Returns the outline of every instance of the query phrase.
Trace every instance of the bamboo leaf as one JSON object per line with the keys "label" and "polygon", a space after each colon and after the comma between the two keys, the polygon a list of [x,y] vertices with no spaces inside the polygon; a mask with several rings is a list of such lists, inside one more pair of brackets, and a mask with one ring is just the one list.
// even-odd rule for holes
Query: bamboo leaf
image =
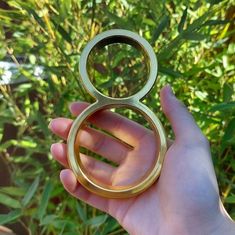
{"label": "bamboo leaf", "polygon": [[195,32],[187,32],[183,34],[183,38],[189,40],[196,41],[200,41],[205,39],[209,36]]}
{"label": "bamboo leaf", "polygon": [[80,218],[82,221],[82,222],[86,223],[87,219],[87,218],[86,214],[84,210],[78,201],[77,203],[76,201],[76,209],[78,213]]}
{"label": "bamboo leaf", "polygon": [[106,219],[107,221],[108,216],[106,215],[99,215],[101,216],[97,216],[90,219],[86,221],[86,225],[91,225],[93,227],[98,227],[104,223],[105,223]]}
{"label": "bamboo leaf", "polygon": [[225,132],[223,138],[223,142],[227,142],[233,138],[234,136],[235,138],[235,118],[233,118],[228,124],[225,130]]}
{"label": "bamboo leaf", "polygon": [[15,209],[17,210],[12,211],[7,214],[0,214],[0,225],[6,224],[12,222],[21,216],[22,212],[20,209]]}
{"label": "bamboo leaf", "polygon": [[209,20],[205,22],[202,26],[214,26],[227,24],[231,22],[231,20]]}
{"label": "bamboo leaf", "polygon": [[105,235],[110,233],[111,232],[112,232],[119,227],[118,224],[114,218],[110,217],[109,217],[105,223],[103,231],[102,230],[102,235]]}
{"label": "bamboo leaf", "polygon": [[25,4],[22,4],[23,8],[27,11],[29,15],[32,15],[39,25],[43,28],[45,28],[45,24],[44,22],[39,16],[34,9],[33,9],[29,7]]}
{"label": "bamboo leaf", "polygon": [[206,0],[206,2],[210,3],[212,5],[218,4],[224,0]]}
{"label": "bamboo leaf", "polygon": [[164,15],[160,21],[159,25],[158,26],[153,33],[153,35],[151,41],[153,44],[156,41],[165,28],[169,26],[170,20],[169,16],[168,15]]}
{"label": "bamboo leaf", "polygon": [[56,29],[60,34],[67,42],[71,44],[72,43],[72,39],[69,34],[70,33],[67,33],[65,29],[59,24],[57,23],[52,19],[51,20]]}
{"label": "bamboo leaf", "polygon": [[188,10],[187,6],[183,12],[183,14],[181,18],[180,22],[178,26],[178,32],[181,33],[182,32],[186,21],[187,15],[187,8]]}
{"label": "bamboo leaf", "polygon": [[14,199],[7,195],[0,193],[0,204],[2,204],[15,209],[17,208],[21,208],[21,206],[18,200]]}
{"label": "bamboo leaf", "polygon": [[167,67],[165,67],[161,65],[159,65],[159,72],[173,77],[182,77],[183,75],[181,72],[177,71],[174,70],[174,69]]}
{"label": "bamboo leaf", "polygon": [[226,102],[215,105],[210,109],[211,112],[220,111],[231,111],[235,109],[235,101],[231,101],[233,102]]}
{"label": "bamboo leaf", "polygon": [[105,12],[109,18],[117,24],[120,28],[133,30],[134,26],[129,20],[128,22],[122,18],[114,14],[106,9],[105,8]]}
{"label": "bamboo leaf", "polygon": [[25,195],[22,201],[22,205],[25,207],[27,206],[34,195],[38,187],[39,183],[39,176],[38,176],[31,185],[28,189],[28,190]]}
{"label": "bamboo leaf", "polygon": [[49,215],[45,215],[47,216],[43,217],[41,222],[40,225],[44,225],[51,224],[55,221],[56,218],[58,218],[58,216],[53,214]]}
{"label": "bamboo leaf", "polygon": [[45,118],[41,113],[40,111],[36,111],[35,116],[34,116],[36,121],[37,121],[40,128],[44,135],[44,136],[48,136],[50,133],[48,128],[48,124],[45,119]]}
{"label": "bamboo leaf", "polygon": [[52,182],[50,181],[48,181],[43,192],[40,203],[38,210],[38,217],[40,220],[40,222],[45,214],[46,210],[49,200],[53,187]]}
{"label": "bamboo leaf", "polygon": [[0,188],[0,192],[13,196],[23,196],[25,194],[25,190],[21,188],[12,186],[7,186],[9,187],[2,187]]}

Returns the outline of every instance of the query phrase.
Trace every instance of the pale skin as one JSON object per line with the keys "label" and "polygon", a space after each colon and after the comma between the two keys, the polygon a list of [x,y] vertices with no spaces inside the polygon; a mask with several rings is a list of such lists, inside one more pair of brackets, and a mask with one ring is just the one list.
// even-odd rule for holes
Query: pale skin
{"label": "pale skin", "polygon": [[[150,188],[138,196],[127,199],[109,199],[98,196],[89,192],[78,183],[73,173],[68,166],[66,150],[66,144],[56,143],[51,146],[51,152],[54,158],[66,168],[60,172],[60,179],[65,189],[73,196],[115,217],[122,227],[132,235],[208,235],[229,235],[235,234],[235,225],[225,210],[220,200],[218,187],[213,165],[211,160],[210,149],[208,142],[195,122],[192,116],[181,102],[177,100],[169,86],[165,86],[160,93],[161,107],[172,127],[175,137],[175,141],[169,141],[169,147],[165,159],[160,177]],[[116,168],[87,156],[82,156],[83,163],[92,175],[103,182],[115,185],[131,183],[138,178],[141,171],[142,175],[151,164],[154,156],[156,141],[151,131],[121,116],[105,111],[94,116],[90,121],[99,127],[105,129],[118,138],[120,138],[133,147],[133,149],[128,148],[127,146],[92,129],[88,128],[81,133],[81,145],[104,156],[108,159],[118,163],[120,167]],[[65,118],[56,118],[51,121],[49,128],[54,133],[66,141],[73,120]],[[70,106],[71,113],[77,117],[89,104],[77,102]]]}

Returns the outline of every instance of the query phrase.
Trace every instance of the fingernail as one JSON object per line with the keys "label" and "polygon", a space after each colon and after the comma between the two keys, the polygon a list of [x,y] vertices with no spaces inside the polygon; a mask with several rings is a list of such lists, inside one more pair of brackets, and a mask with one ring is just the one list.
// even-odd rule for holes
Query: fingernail
{"label": "fingernail", "polygon": [[66,178],[67,176],[67,169],[62,169],[64,170],[61,170],[60,174],[60,178]]}
{"label": "fingernail", "polygon": [[54,148],[56,145],[56,143],[53,143],[50,148],[51,153],[52,153]]}
{"label": "fingernail", "polygon": [[173,90],[172,89],[170,85],[168,84],[167,83],[166,87],[169,93],[173,96],[174,96]]}

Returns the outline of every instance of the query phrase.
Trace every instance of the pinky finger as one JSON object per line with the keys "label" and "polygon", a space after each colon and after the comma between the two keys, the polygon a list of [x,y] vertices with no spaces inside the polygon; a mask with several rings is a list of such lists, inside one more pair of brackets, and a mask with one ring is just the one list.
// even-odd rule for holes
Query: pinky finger
{"label": "pinky finger", "polygon": [[69,169],[64,169],[66,170],[62,170],[60,174],[60,179],[65,189],[73,196],[87,203],[92,206],[97,208],[107,213],[109,212],[108,209],[108,200],[104,198],[91,193],[83,187],[80,185],[72,171]]}

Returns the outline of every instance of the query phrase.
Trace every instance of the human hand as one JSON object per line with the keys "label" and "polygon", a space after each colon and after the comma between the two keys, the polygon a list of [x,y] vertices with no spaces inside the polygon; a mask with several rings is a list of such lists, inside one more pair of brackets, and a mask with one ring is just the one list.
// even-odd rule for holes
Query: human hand
{"label": "human hand", "polygon": [[[187,234],[232,234],[235,230],[234,225],[226,213],[220,201],[218,186],[210,154],[210,150],[208,142],[185,107],[175,98],[170,87],[166,86],[161,91],[161,104],[163,111],[171,124],[176,138],[171,144],[166,154],[160,177],[149,189],[136,197],[125,199],[108,199],[92,194],[80,185],[72,171],[67,169],[61,171],[60,178],[65,189],[73,196],[113,216],[131,234],[142,235],[149,234],[163,235],[178,234],[182,235]],[[121,165],[116,168],[87,156],[81,155],[83,163],[92,175],[103,182],[114,185],[124,185],[132,183],[140,177],[140,173],[144,175],[154,159],[156,147],[155,139],[152,132],[136,123],[116,114],[107,111],[103,111],[93,116],[90,121],[97,126],[110,132],[115,136],[123,140],[135,148],[131,150],[125,145],[106,136],[94,129],[88,128],[82,131],[80,138],[81,145]],[[73,120],[58,118],[51,121],[50,128],[56,135],[66,140]],[[56,143],[51,146],[51,152],[54,158],[66,168],[68,168],[66,144]],[[70,108],[73,115],[78,115],[89,105],[78,101],[72,104]]]}

